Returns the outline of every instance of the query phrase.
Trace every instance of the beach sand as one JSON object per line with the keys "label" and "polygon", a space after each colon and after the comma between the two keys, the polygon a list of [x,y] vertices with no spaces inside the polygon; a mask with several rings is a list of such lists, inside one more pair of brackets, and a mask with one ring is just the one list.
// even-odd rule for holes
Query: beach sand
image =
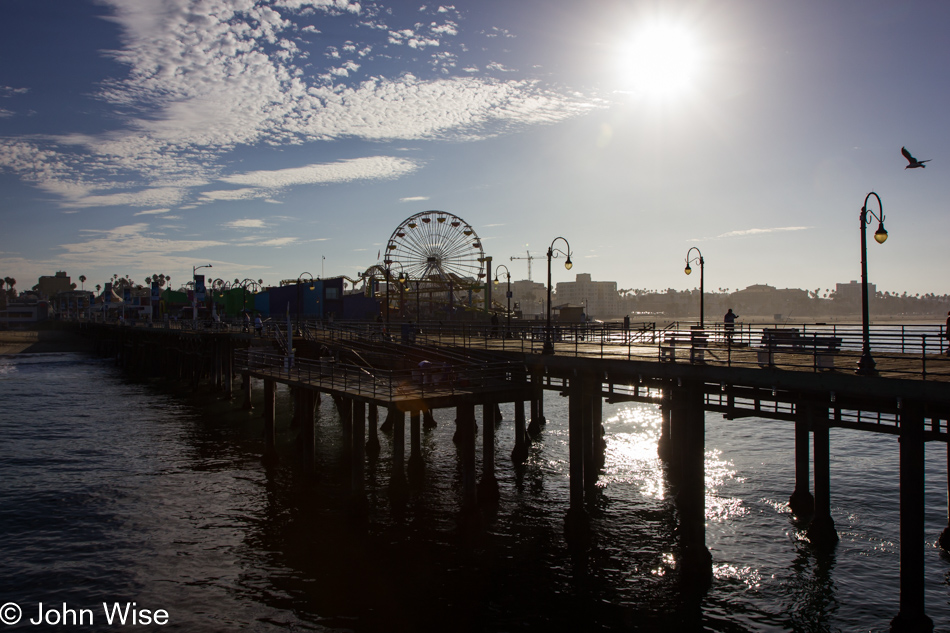
{"label": "beach sand", "polygon": [[91,351],[91,345],[90,341],[76,334],[64,331],[43,329],[44,330],[24,330],[0,331],[0,355],[26,354],[33,353],[52,353],[85,352]]}

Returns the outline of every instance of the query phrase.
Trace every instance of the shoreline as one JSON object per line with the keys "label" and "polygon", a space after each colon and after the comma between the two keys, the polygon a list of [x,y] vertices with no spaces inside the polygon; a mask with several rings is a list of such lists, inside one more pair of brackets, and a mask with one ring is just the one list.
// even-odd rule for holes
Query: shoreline
{"label": "shoreline", "polygon": [[43,330],[32,329],[30,330],[10,330],[0,331],[0,356],[9,355],[49,353],[75,353],[90,352],[92,348],[91,342],[85,338],[76,334],[60,330],[43,329]]}

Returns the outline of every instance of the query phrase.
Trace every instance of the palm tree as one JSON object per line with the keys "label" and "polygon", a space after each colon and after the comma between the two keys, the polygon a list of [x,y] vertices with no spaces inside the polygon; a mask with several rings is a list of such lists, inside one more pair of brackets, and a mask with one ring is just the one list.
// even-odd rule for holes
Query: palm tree
{"label": "palm tree", "polygon": [[85,275],[81,275],[80,274],[79,279],[81,283],[81,290],[84,290],[84,283],[86,280],[87,279]]}

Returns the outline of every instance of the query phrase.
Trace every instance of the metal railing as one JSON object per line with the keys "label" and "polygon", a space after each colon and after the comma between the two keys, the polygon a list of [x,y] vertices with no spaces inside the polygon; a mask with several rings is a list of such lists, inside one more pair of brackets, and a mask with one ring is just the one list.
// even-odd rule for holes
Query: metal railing
{"label": "metal railing", "polygon": [[[851,371],[855,367],[863,348],[861,325],[799,324],[793,327],[773,327],[738,323],[731,331],[720,323],[701,328],[677,322],[658,330],[655,323],[633,323],[627,329],[620,323],[593,323],[559,324],[552,327],[551,336],[556,354],[619,359],[695,363],[819,372],[832,370]],[[456,323],[427,322],[412,325],[410,334],[403,329],[404,324],[397,324],[398,334],[393,335],[380,323],[339,323],[320,332],[319,336],[337,340],[390,341],[425,346],[450,347],[490,351],[513,351],[528,354],[541,354],[548,332],[543,322],[533,321],[516,324]],[[944,325],[873,325],[870,330],[870,345],[879,373],[904,378],[950,380],[950,353]]]}
{"label": "metal railing", "polygon": [[238,351],[235,356],[237,370],[269,375],[278,380],[303,383],[329,391],[342,392],[391,401],[401,397],[422,398],[435,395],[443,396],[502,388],[511,384],[519,373],[517,364],[508,362],[478,363],[462,366],[445,363],[425,363],[412,369],[394,370],[372,369],[335,361],[331,356],[315,360],[291,360],[287,355],[249,349]]}

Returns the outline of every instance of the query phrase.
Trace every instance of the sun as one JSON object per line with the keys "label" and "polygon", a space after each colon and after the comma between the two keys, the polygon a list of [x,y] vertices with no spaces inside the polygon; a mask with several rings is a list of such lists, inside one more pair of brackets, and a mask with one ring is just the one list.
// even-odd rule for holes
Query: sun
{"label": "sun", "polygon": [[694,33],[684,26],[668,22],[652,22],[635,30],[626,44],[619,60],[624,81],[629,90],[652,98],[665,99],[679,96],[688,91],[695,83],[702,59],[699,43]]}

